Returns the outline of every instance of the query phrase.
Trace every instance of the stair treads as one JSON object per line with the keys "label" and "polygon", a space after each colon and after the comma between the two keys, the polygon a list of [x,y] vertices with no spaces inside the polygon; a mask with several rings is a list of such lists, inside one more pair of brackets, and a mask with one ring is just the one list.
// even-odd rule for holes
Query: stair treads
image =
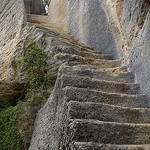
{"label": "stair treads", "polygon": [[126,107],[144,107],[148,106],[148,99],[146,95],[141,94],[133,95],[121,94],[105,92],[94,90],[84,88],[80,88],[68,86],[64,88],[63,87],[63,92],[65,96],[68,101],[71,100],[82,102],[89,102],[102,103],[116,105]]}
{"label": "stair treads", "polygon": [[71,146],[71,150],[150,150],[150,145],[143,145],[145,144],[141,145],[116,145],[106,144],[102,144],[90,142],[74,142]]}
{"label": "stair treads", "polygon": [[62,65],[59,70],[60,75],[61,74],[74,75],[84,76],[97,79],[112,81],[120,82],[129,83],[133,83],[134,81],[134,76],[132,72],[126,72],[117,74],[113,73],[109,73],[106,71],[101,70],[89,69],[82,68],[78,67],[74,68],[70,66],[64,65]]}
{"label": "stair treads", "polygon": [[130,94],[139,94],[140,92],[140,88],[138,84],[127,83],[123,83],[110,81],[106,81],[94,79],[88,78],[90,77],[85,77],[69,75],[62,75],[61,78],[62,87],[71,86],[82,88],[94,89],[97,90],[102,91],[115,93]]}
{"label": "stair treads", "polygon": [[84,102],[70,101],[68,105],[68,114],[70,119],[93,119],[103,121],[113,122],[128,123],[150,123],[150,108],[144,109],[146,108],[130,108],[118,106],[105,104],[100,103]]}
{"label": "stair treads", "polygon": [[73,141],[84,142],[92,142],[108,144],[120,144],[118,145],[127,144],[150,144],[150,124],[139,124],[127,123],[105,122],[96,120],[84,119],[76,119],[74,120],[70,120],[69,128],[68,131],[69,135]]}

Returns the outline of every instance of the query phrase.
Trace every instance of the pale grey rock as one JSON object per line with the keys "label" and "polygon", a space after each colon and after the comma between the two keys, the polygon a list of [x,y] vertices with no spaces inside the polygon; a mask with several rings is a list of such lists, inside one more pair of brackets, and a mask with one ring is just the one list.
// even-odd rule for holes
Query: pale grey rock
{"label": "pale grey rock", "polygon": [[98,150],[149,150],[150,148],[147,144],[147,146],[139,145],[135,145],[137,146],[133,145],[119,145],[111,144],[113,145],[109,144],[102,144],[90,142],[76,142],[72,145],[71,146],[71,150],[93,150],[91,149]]}
{"label": "pale grey rock", "polygon": [[139,32],[142,28],[147,14],[149,9],[148,9],[147,5],[143,4],[143,0],[125,0],[124,2],[124,6],[122,18],[122,25],[125,36],[128,41],[131,45],[132,46],[134,42],[137,37]]}
{"label": "pale grey rock", "polygon": [[141,90],[142,92],[148,94],[146,95],[150,95],[150,77],[149,79],[150,73],[150,16],[149,13],[144,24],[143,28],[140,33],[139,36],[135,42],[131,52],[130,55],[130,66],[132,71],[135,72],[136,76],[136,80],[141,86]]}
{"label": "pale grey rock", "polygon": [[26,16],[24,6],[24,4],[22,0],[1,0],[0,11],[0,24],[1,22],[0,29],[0,76],[0,80],[1,84],[0,85],[1,105],[8,105],[12,104],[20,97],[21,93],[21,89],[23,88],[22,83],[17,80],[18,73],[18,66],[15,58],[19,55],[20,51],[16,48],[19,46],[18,42],[20,38],[22,35],[26,20]]}
{"label": "pale grey rock", "polygon": [[[111,79],[109,77],[108,81],[103,81],[99,75],[99,79],[95,79],[90,76],[90,72],[83,72],[82,77],[78,71],[73,75],[67,75],[75,72],[76,68],[81,68],[78,65],[72,66],[67,71],[63,64],[59,70],[58,77],[53,91],[47,102],[44,106],[39,112],[35,124],[35,129],[32,137],[31,144],[29,150],[39,149],[48,150],[58,150],[60,149],[73,150],[79,146],[82,150],[83,146],[87,149],[92,147],[87,142],[95,142],[99,143],[98,145],[94,143],[94,147],[100,148],[100,142],[101,143],[104,143],[103,147],[113,149],[118,147],[123,150],[126,148],[133,150],[140,147],[144,147],[143,145],[135,146],[134,144],[149,144],[149,127],[150,129],[149,120],[149,109],[139,108],[133,108],[136,107],[143,107],[147,106],[147,96],[139,94],[139,85],[133,84],[110,81]],[[76,142],[85,142],[84,145],[75,145]],[[120,145],[119,147],[116,145],[112,146],[106,144],[116,144]],[[122,145],[126,144],[132,144],[126,147]],[[86,70],[90,68],[85,68]],[[86,77],[88,73],[88,77]]]}
{"label": "pale grey rock", "polygon": [[144,123],[149,124],[150,122],[150,109],[142,108],[130,108],[117,106],[105,104],[99,103],[88,102],[84,102],[70,101],[68,104],[68,115],[70,119],[93,119],[101,121],[117,122],[124,123]]}
{"label": "pale grey rock", "polygon": [[[24,4],[22,0],[14,0],[8,1],[2,0],[1,3],[2,4],[0,7],[1,11],[0,16],[1,20],[0,33],[1,33],[0,40],[0,57],[1,55],[0,64],[0,76],[1,80],[3,80],[8,81],[9,79],[8,75],[10,72],[9,68],[11,67],[15,67],[15,61],[14,64],[12,59],[11,61],[10,57],[11,55],[15,55],[16,51],[16,46],[23,31],[23,27],[26,19],[24,7]],[[13,63],[13,65],[11,64]]]}
{"label": "pale grey rock", "polygon": [[49,14],[50,21],[63,30],[69,33],[73,38],[98,51],[104,54],[113,54],[114,57],[117,58],[117,52],[114,39],[109,27],[108,21],[104,10],[102,6],[102,2],[98,0],[90,1],[92,0],[76,0],[78,1],[70,0],[53,0],[50,2],[49,9]]}

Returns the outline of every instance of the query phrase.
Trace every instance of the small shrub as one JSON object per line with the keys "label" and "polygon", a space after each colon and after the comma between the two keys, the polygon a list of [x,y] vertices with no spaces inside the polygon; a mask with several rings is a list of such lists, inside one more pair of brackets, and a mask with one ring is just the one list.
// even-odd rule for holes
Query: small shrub
{"label": "small shrub", "polygon": [[59,54],[57,56],[56,54],[56,59],[62,59],[64,56],[65,55]]}
{"label": "small shrub", "polygon": [[48,56],[46,52],[38,47],[35,42],[31,42],[29,45],[28,49],[25,52],[25,54],[22,61],[23,68],[25,69],[26,73],[27,88],[26,91],[25,100],[26,106],[25,104],[26,113],[22,115],[22,120],[18,122],[21,129],[22,129],[21,134],[23,141],[30,141],[32,135],[34,122],[35,120],[36,114],[40,108],[46,101],[49,95],[48,90],[51,84],[51,80],[50,75],[48,75],[46,70],[47,58]]}
{"label": "small shrub", "polygon": [[0,150],[21,150],[21,142],[20,135],[18,129],[18,119],[21,112],[20,105],[19,103],[17,106],[13,107],[11,106],[5,110],[2,110],[0,113]]}

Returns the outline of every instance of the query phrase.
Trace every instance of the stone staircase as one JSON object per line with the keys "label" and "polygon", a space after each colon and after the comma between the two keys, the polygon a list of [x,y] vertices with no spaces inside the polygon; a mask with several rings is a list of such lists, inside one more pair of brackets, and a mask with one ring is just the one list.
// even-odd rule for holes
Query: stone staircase
{"label": "stone staircase", "polygon": [[111,55],[100,54],[89,49],[82,49],[79,51],[71,51],[71,53],[66,49],[66,53],[69,58],[69,61],[62,65],[59,69],[57,80],[53,92],[44,107],[40,110],[35,123],[35,128],[29,150],[41,149],[46,150],[119,150],[150,150],[150,110],[148,107],[148,99],[146,95],[140,93],[140,86],[134,83],[134,74],[128,70],[127,66],[122,66],[122,60],[112,60]]}
{"label": "stone staircase", "polygon": [[[147,99],[145,95],[140,94],[140,88],[138,84],[134,84],[134,75],[130,72],[124,70],[117,74],[109,73],[112,68],[117,68],[121,67],[119,60],[116,67],[116,61],[110,61],[113,65],[109,67],[109,59],[105,65],[103,64],[95,68],[90,68],[93,66],[83,65],[75,65],[71,66],[65,65],[61,67],[59,71],[60,75],[62,88],[67,102],[67,111],[68,125],[66,133],[67,133],[69,148],[64,149],[79,150],[150,150],[150,145],[145,145],[150,143],[150,108],[145,108],[147,105]],[[102,70],[106,68],[106,71]]]}

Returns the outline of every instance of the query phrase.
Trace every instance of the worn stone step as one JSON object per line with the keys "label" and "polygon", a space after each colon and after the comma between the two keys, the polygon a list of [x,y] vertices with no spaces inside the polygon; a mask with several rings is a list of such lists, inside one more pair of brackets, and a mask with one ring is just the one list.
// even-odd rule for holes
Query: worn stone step
{"label": "worn stone step", "polygon": [[85,49],[81,49],[77,47],[71,46],[63,46],[59,47],[52,49],[52,53],[51,51],[52,54],[63,53],[71,55],[75,54],[76,55],[82,56],[83,57],[87,57],[95,59],[100,59],[111,60],[113,59],[111,55],[107,54],[100,54],[91,50],[91,51]]}
{"label": "worn stone step", "polygon": [[86,64],[83,65],[78,62],[68,62],[66,63],[65,64],[65,65],[70,66],[74,69],[78,69],[85,70],[90,69],[103,71],[107,71],[109,73],[113,73],[117,74],[121,73],[128,72],[128,67],[127,66],[123,66],[110,68],[102,68],[99,66],[90,65]]}
{"label": "worn stone step", "polygon": [[124,107],[130,107],[134,108],[147,107],[148,105],[148,99],[146,95],[141,94],[133,95],[121,94],[104,92],[95,90],[91,90],[86,88],[79,88],[70,86],[66,86],[68,87],[63,88],[63,92],[66,97],[67,102],[68,101],[72,100],[82,102],[89,102],[102,103],[116,105]]}
{"label": "worn stone step", "polygon": [[118,74],[114,73],[110,73],[106,71],[97,70],[93,69],[83,69],[79,67],[78,69],[78,67],[74,68],[70,66],[64,65],[62,65],[59,69],[59,73],[62,74],[74,75],[85,76],[97,79],[99,79],[111,81],[123,82],[132,83],[134,82],[134,76],[132,72],[116,73]]}
{"label": "worn stone step", "polygon": [[61,76],[61,80],[62,88],[67,87],[65,86],[70,86],[82,88],[93,89],[101,91],[109,92],[114,93],[131,94],[138,94],[140,93],[140,89],[139,84],[125,83],[111,81],[107,81],[95,79],[87,77],[76,76],[74,75],[67,75],[65,74]]}
{"label": "worn stone step", "polygon": [[88,57],[84,57],[77,55],[73,55],[65,54],[63,58],[64,59],[70,61],[76,61],[81,63],[82,64],[88,64],[98,66],[100,68],[110,68],[121,67],[122,63],[122,60],[112,60],[96,59]]}
{"label": "worn stone step", "polygon": [[70,136],[73,142],[92,142],[108,144],[120,144],[118,145],[127,144],[150,144],[150,124],[140,124],[126,123],[106,122],[96,120],[84,119],[76,119],[74,120],[70,120],[69,126],[68,129],[68,136]]}
{"label": "worn stone step", "polygon": [[130,108],[118,106],[105,104],[99,103],[88,102],[84,102],[70,101],[68,105],[68,114],[70,119],[93,119],[103,121],[115,122],[130,123],[150,123],[150,108]]}
{"label": "worn stone step", "polygon": [[71,145],[70,146],[70,150],[150,150],[150,145],[142,144],[144,145],[119,145],[103,144],[98,143],[86,142],[75,142]]}
{"label": "worn stone step", "polygon": [[96,52],[92,51],[91,52],[85,51],[81,51],[81,53],[80,51],[78,55],[82,56],[83,57],[90,57],[95,59],[99,59],[112,60],[113,58],[111,55],[107,54],[100,54]]}

